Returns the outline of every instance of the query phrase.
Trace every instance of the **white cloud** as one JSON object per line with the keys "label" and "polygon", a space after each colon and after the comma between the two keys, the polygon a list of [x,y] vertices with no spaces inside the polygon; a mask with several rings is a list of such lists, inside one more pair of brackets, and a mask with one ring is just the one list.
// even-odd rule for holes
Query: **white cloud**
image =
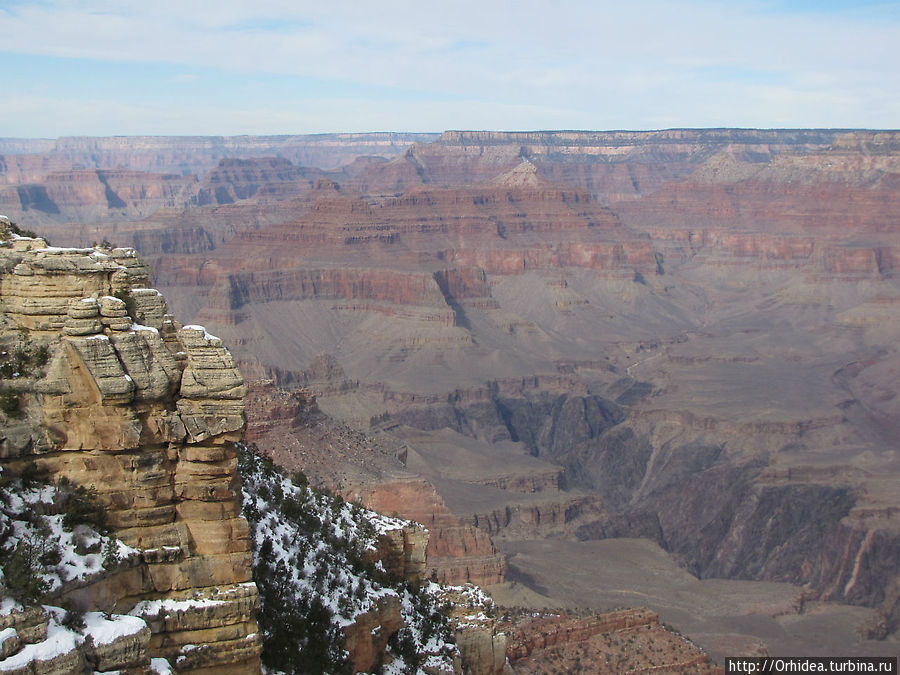
{"label": "white cloud", "polygon": [[485,120],[490,128],[507,129],[526,128],[536,119],[540,128],[556,128],[563,125],[570,111],[542,105],[488,104],[473,100],[438,103],[428,101],[412,102],[399,109],[389,102],[374,102],[364,99],[311,99],[303,104],[272,109],[250,101],[243,101],[230,108],[213,105],[193,105],[174,108],[164,101],[139,105],[92,99],[16,96],[0,109],[0,127],[6,137],[49,136],[31,132],[32,128],[52,128],[52,137],[74,135],[208,135],[310,133],[347,131],[432,131],[437,128],[423,121],[440,119],[447,122],[441,128],[482,128]]}
{"label": "white cloud", "polygon": [[[214,2],[80,0],[76,2],[17,5],[0,13],[5,51],[104,60],[172,63],[187,71],[211,67],[238,74],[279,73],[371,87],[398,88],[465,104],[416,104],[415,111],[431,114],[414,128],[546,126],[552,120],[565,127],[597,126],[605,121],[616,127],[652,127],[659,118],[681,125],[722,124],[812,126],[826,119],[839,126],[897,126],[900,96],[900,28],[896,22],[862,13],[778,15],[760,3],[669,2],[654,0],[637,3],[521,0],[516,2],[462,0],[452,4],[385,0],[374,4],[339,0],[329,3],[221,0]],[[386,119],[409,120],[410,101],[397,102],[391,115],[388,101],[361,101],[366,112],[384,110]],[[451,123],[457,114],[475,124]],[[503,114],[520,121],[498,122]]]}

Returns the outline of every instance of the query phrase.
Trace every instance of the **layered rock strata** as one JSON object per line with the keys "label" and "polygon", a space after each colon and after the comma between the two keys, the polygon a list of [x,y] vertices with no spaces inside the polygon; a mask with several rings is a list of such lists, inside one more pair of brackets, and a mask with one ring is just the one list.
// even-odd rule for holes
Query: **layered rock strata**
{"label": "layered rock strata", "polygon": [[596,615],[570,615],[547,612],[521,614],[511,613],[500,623],[499,628],[508,634],[507,656],[513,673],[546,672],[561,668],[564,672],[586,672],[609,673],[630,672],[701,673],[718,674],[724,671],[711,662],[708,656],[689,641],[667,631],[661,626],[657,615],[647,609],[628,609]]}
{"label": "layered rock strata", "polygon": [[408,578],[437,578],[439,582],[449,584],[470,583],[488,585],[503,582],[506,572],[506,561],[493,544],[488,534],[453,514],[430,482],[407,471],[400,460],[402,448],[389,449],[373,438],[332,420],[318,410],[315,397],[304,391],[289,393],[277,389],[270,383],[254,383],[247,399],[248,420],[247,441],[256,443],[278,464],[290,470],[303,470],[314,484],[327,488],[380,513],[397,514],[421,524],[427,533],[415,528],[392,531],[383,536],[379,547],[384,563]]}
{"label": "layered rock strata", "polygon": [[7,413],[0,450],[4,467],[16,473],[32,462],[40,475],[93,489],[114,535],[140,552],[138,558],[111,574],[92,579],[86,586],[63,589],[61,597],[76,609],[135,614],[144,620],[152,633],[145,654],[166,659],[178,672],[243,673],[259,671],[259,647],[255,617],[257,594],[252,578],[247,524],[240,512],[234,445],[244,430],[243,381],[223,343],[199,326],[182,326],[169,315],[164,297],[146,286],[149,270],[131,249],[63,249],[48,247],[42,239],[13,238],[0,252],[1,340],[6,347],[23,342],[47,349],[47,362],[38,370],[4,383],[18,396],[19,416]]}

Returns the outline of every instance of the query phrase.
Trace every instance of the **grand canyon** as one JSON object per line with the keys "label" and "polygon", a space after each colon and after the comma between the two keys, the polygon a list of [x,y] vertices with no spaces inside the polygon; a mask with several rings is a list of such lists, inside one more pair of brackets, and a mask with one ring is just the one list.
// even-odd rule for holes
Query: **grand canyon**
{"label": "grand canyon", "polygon": [[[448,584],[478,583],[502,606],[606,613],[636,607],[683,633],[721,664],[726,656],[768,654],[895,656],[900,648],[900,351],[900,132],[856,130],[675,129],[662,131],[445,132],[441,134],[336,134],[312,136],[0,139],[0,212],[59,247],[133,247],[153,272],[149,280],[184,324],[203,324],[229,348],[246,384],[247,439],[289,471],[375,511],[410,519],[429,529],[423,576]],[[523,630],[519,657],[539,658]],[[561,613],[548,623],[583,621]],[[231,573],[221,583],[239,584],[245,578]],[[202,339],[182,328],[181,342]],[[231,442],[235,425],[217,431]]]}

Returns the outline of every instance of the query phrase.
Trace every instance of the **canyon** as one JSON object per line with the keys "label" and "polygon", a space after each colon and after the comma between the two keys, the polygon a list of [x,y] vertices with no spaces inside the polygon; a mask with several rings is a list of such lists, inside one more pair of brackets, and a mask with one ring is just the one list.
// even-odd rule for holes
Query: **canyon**
{"label": "canyon", "polygon": [[[429,571],[448,583],[525,584],[563,603],[583,596],[599,611],[627,599],[593,592],[592,584],[640,539],[644,559],[675,566],[698,607],[650,584],[643,602],[720,657],[741,650],[826,650],[803,625],[830,632],[841,653],[896,654],[900,616],[900,524],[897,402],[900,236],[900,133],[887,131],[686,129],[654,132],[446,132],[438,137],[324,137],[314,151],[285,150],[292,141],[99,139],[0,143],[0,211],[22,223],[38,223],[54,243],[80,245],[103,239],[137,248],[155,271],[154,281],[180,317],[204,324],[230,345],[237,365],[250,383],[248,434],[283,465],[304,470],[312,480],[384,513],[396,512],[434,528]],[[734,607],[719,607],[694,584],[733,584]],[[568,561],[580,560],[591,572],[559,578]],[[780,588],[792,602],[776,602],[770,588]]]}
{"label": "canyon", "polygon": [[[380,451],[379,441],[326,417],[307,391],[288,392],[257,383],[249,395],[229,350],[202,326],[177,323],[161,293],[147,286],[150,271],[132,248],[49,246],[43,238],[26,236],[4,216],[0,220],[0,439],[0,592],[0,670],[43,675],[98,672],[227,674],[260,672],[260,663],[289,672],[381,672],[382,665],[419,672],[493,674],[542,663],[557,664],[586,652],[612,663],[633,662],[631,633],[638,632],[642,665],[717,673],[708,656],[640,610],[571,618],[547,611],[536,624],[529,610],[506,611],[501,622],[491,599],[470,582],[499,583],[505,577],[505,563],[484,532],[455,518],[428,482],[402,471],[398,455]],[[334,471],[352,463],[334,461],[342,449],[368,469],[391,469],[395,481],[372,493],[372,481],[336,481]],[[430,500],[415,516],[430,526],[369,511],[334,494],[353,485],[384,511]],[[282,469],[275,465],[286,430],[302,431],[291,439],[303,448],[327,450],[320,467],[304,452],[283,455]],[[310,470],[321,485],[327,468],[333,493],[314,490],[300,469]],[[272,412],[245,430],[244,406]],[[241,440],[258,440],[267,446],[267,457]]]}

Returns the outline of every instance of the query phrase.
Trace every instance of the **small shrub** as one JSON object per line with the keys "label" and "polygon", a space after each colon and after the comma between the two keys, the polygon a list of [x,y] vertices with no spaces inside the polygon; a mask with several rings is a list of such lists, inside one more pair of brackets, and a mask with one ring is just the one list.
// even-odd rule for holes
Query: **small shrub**
{"label": "small shrub", "polygon": [[24,488],[29,488],[38,485],[40,482],[38,474],[39,473],[37,465],[32,461],[28,461],[22,469],[19,477]]}
{"label": "small shrub", "polygon": [[116,568],[119,564],[118,547],[118,543],[115,537],[110,536],[106,541],[103,550],[103,568],[108,571]]}
{"label": "small shrub", "polygon": [[67,487],[68,493],[65,501],[63,521],[63,527],[69,530],[81,524],[87,525],[100,532],[106,532],[108,528],[105,510],[98,505],[96,498],[96,490],[92,486],[89,490],[82,486],[77,486],[73,488]]}
{"label": "small shrub", "polygon": [[85,628],[84,613],[79,610],[69,608],[66,612],[64,619],[63,617],[62,625],[72,631],[79,632]]}
{"label": "small shrub", "polygon": [[41,576],[41,563],[40,559],[41,551],[34,541],[24,537],[17,544],[12,554],[3,566],[4,580],[6,586],[15,596],[31,601],[40,600],[49,589],[49,584]]}
{"label": "small shrub", "polygon": [[8,388],[0,389],[0,410],[8,417],[20,417],[22,413],[18,394],[14,391]]}
{"label": "small shrub", "polygon": [[47,345],[40,345],[35,351],[32,357],[32,362],[35,366],[40,367],[44,366],[48,363],[50,355],[49,348]]}

